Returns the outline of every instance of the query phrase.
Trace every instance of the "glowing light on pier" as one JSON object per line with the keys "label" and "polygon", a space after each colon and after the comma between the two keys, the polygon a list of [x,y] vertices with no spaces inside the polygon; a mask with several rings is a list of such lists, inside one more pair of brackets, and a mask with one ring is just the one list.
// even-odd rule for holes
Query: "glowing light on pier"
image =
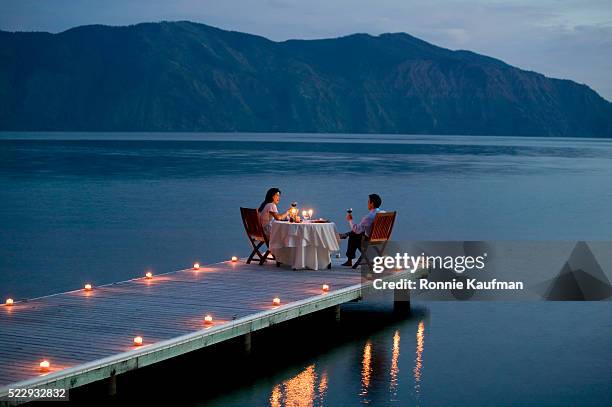
{"label": "glowing light on pier", "polygon": [[213,322],[213,317],[209,314],[204,317],[204,321],[205,325],[211,325]]}
{"label": "glowing light on pier", "polygon": [[199,270],[200,268],[200,264],[197,262],[193,264],[193,269],[195,270]]}
{"label": "glowing light on pier", "polygon": [[281,304],[281,301],[279,297],[275,297],[272,302],[273,304],[273,305],[277,306]]}
{"label": "glowing light on pier", "polygon": [[84,285],[84,290],[87,291],[91,291],[92,289],[92,285],[89,283],[88,283]]}
{"label": "glowing light on pier", "polygon": [[8,306],[12,306],[14,304],[14,300],[12,298],[8,298],[7,300],[6,298],[5,305]]}
{"label": "glowing light on pier", "polygon": [[140,336],[136,336],[135,338],[134,336],[133,342],[135,346],[141,346],[143,343],[143,338]]}
{"label": "glowing light on pier", "polygon": [[145,273],[145,278],[148,279],[152,279],[153,275],[154,274],[150,271],[149,271]]}
{"label": "glowing light on pier", "polygon": [[231,258],[231,262],[235,262],[234,263],[238,261],[238,257],[236,256],[232,256]]}
{"label": "glowing light on pier", "polygon": [[50,363],[48,360],[44,360],[40,362],[39,366],[39,370],[42,372],[49,372],[50,370]]}
{"label": "glowing light on pier", "polygon": [[323,292],[328,292],[330,290],[330,286],[327,284],[323,284],[322,289]]}

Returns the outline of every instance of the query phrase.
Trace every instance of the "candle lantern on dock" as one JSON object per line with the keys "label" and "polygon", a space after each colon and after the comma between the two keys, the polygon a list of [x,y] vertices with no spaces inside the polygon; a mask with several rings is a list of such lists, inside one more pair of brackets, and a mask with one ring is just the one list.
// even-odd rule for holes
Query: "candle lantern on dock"
{"label": "candle lantern on dock", "polygon": [[292,222],[297,222],[298,220],[299,210],[297,206],[298,205],[296,201],[295,201],[291,203],[291,207],[289,210],[289,221]]}
{"label": "candle lantern on dock", "polygon": [[47,360],[43,360],[43,361],[39,363],[39,370],[44,373],[49,372],[50,370],[50,362]]}

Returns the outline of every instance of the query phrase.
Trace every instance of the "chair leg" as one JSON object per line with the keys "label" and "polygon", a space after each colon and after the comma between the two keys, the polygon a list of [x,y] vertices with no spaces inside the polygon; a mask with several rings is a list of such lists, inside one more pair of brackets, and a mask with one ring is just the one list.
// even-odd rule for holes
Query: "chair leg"
{"label": "chair leg", "polygon": [[263,245],[263,242],[261,242],[256,245],[254,240],[252,240],[251,243],[253,247],[253,250],[251,254],[248,259],[247,258],[246,264],[250,264],[256,255],[261,259],[262,255],[259,250],[262,245]]}
{"label": "chair leg", "polygon": [[263,255],[260,260],[259,265],[263,265],[267,260],[269,255],[271,254],[269,248]]}

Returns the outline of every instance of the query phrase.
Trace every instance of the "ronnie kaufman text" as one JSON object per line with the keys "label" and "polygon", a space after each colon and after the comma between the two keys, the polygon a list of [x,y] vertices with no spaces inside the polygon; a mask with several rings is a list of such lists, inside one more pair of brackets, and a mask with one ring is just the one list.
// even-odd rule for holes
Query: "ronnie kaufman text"
{"label": "ronnie kaufman text", "polygon": [[487,281],[480,281],[476,279],[468,279],[464,282],[453,279],[450,281],[430,281],[426,279],[415,280],[403,279],[396,281],[384,281],[381,279],[375,279],[373,285],[375,289],[398,289],[402,290],[406,289],[437,290],[460,290],[464,289],[473,290],[524,290],[524,283],[520,281],[499,281],[495,279]]}

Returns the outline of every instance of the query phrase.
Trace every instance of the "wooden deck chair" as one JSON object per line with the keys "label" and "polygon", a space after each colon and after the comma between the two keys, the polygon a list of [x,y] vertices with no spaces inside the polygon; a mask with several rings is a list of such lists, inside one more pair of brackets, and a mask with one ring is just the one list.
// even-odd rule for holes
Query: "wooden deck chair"
{"label": "wooden deck chair", "polygon": [[[251,253],[246,262],[249,265],[256,255],[259,260],[259,265],[263,265],[268,259],[275,260],[275,257],[270,253],[268,237],[265,234],[259,219],[258,209],[247,208],[241,207],[240,210],[242,219],[247,236],[253,248]],[[265,243],[266,247],[266,251],[262,254],[260,250]]]}
{"label": "wooden deck chair", "polygon": [[379,256],[382,256],[387,244],[391,237],[392,232],[396,216],[396,211],[392,212],[378,212],[375,217],[372,226],[371,234],[369,238],[365,237],[362,239],[361,250],[361,254],[357,262],[351,267],[354,269],[358,267],[364,261],[370,266],[372,265],[367,253],[369,246],[373,247],[376,252]]}

